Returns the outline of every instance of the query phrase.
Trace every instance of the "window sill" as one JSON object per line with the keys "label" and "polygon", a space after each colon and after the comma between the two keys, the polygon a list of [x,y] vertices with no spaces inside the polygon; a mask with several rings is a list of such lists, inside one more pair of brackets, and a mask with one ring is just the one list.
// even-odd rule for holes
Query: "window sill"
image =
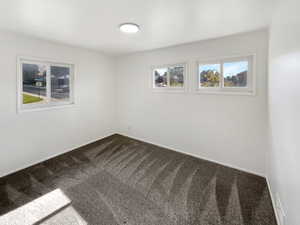
{"label": "window sill", "polygon": [[157,93],[186,93],[187,91],[188,90],[184,87],[185,88],[169,88],[165,87],[167,88],[152,88],[152,92]]}
{"label": "window sill", "polygon": [[48,105],[37,107],[20,108],[17,111],[18,114],[26,113],[31,112],[45,111],[52,110],[62,109],[66,108],[70,108],[75,107],[75,103],[65,103],[67,104],[62,104]]}
{"label": "window sill", "polygon": [[193,92],[196,94],[213,95],[232,95],[249,96],[256,96],[256,93],[252,91],[243,91],[245,92],[241,91],[198,91],[200,90]]}

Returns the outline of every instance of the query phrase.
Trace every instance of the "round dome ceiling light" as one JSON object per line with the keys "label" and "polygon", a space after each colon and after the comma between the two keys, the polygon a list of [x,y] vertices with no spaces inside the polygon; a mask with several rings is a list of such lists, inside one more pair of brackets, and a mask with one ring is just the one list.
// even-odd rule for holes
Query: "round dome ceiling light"
{"label": "round dome ceiling light", "polygon": [[120,24],[119,28],[122,32],[127,33],[136,33],[141,30],[140,29],[139,25],[138,25],[134,23],[122,23],[124,24]]}

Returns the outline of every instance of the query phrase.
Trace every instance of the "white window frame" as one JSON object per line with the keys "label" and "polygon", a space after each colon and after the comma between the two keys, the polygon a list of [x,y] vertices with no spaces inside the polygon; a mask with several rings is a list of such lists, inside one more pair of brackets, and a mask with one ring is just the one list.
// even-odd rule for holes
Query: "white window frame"
{"label": "white window frame", "polygon": [[[188,87],[188,63],[184,62],[184,63],[165,64],[163,65],[155,66],[151,66],[150,87],[154,92],[158,92],[177,93],[186,92]],[[167,87],[156,87],[155,84],[155,80],[154,71],[157,69],[172,67],[178,67],[176,66],[180,66],[184,67],[184,74],[183,72],[184,80],[183,87],[171,87],[170,84],[170,76],[168,72],[167,74]]]}
{"label": "white window frame", "polygon": [[[75,66],[73,63],[56,60],[46,59],[33,57],[19,56],[17,58],[17,111],[18,113],[44,110],[56,108],[70,106],[74,105],[74,86]],[[24,63],[35,64],[43,64],[47,66],[46,81],[46,94],[47,102],[42,103],[36,102],[38,103],[23,104],[23,72],[22,68]],[[69,87],[70,91],[69,96],[69,101],[64,101],[56,102],[50,101],[51,97],[51,80],[50,67],[52,66],[59,66],[66,67],[70,69]]]}
{"label": "white window frame", "polygon": [[[256,54],[247,54],[249,55],[241,56],[223,57],[219,59],[203,60],[197,60],[196,65],[197,68],[195,92],[199,94],[210,94],[245,95],[256,95],[256,75],[255,71],[256,65]],[[247,83],[247,87],[224,87],[224,63],[235,62],[239,62],[242,61],[248,61]],[[220,64],[220,87],[200,87],[200,74],[199,67],[202,65],[207,65],[210,64]]]}

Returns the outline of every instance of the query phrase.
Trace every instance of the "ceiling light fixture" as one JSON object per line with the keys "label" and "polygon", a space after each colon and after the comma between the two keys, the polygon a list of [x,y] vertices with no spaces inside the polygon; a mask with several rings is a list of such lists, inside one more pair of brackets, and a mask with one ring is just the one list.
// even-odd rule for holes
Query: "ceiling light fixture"
{"label": "ceiling light fixture", "polygon": [[139,25],[138,25],[134,23],[122,23],[124,24],[120,24],[119,27],[120,30],[125,33],[137,33],[140,29]]}

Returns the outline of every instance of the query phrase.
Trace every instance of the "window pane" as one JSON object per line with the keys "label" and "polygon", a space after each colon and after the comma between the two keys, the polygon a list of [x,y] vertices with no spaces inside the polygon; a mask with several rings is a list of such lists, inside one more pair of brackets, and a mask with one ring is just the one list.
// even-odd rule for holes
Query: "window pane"
{"label": "window pane", "polygon": [[247,81],[248,65],[248,61],[240,61],[238,62],[232,62],[224,63],[224,86],[227,87],[247,87]]}
{"label": "window pane", "polygon": [[51,101],[68,101],[70,97],[70,69],[69,67],[59,66],[52,66],[50,67],[51,75]]}
{"label": "window pane", "polygon": [[24,63],[22,64],[23,88],[23,94],[22,92],[23,100],[23,104],[40,103],[46,101],[46,80],[47,66],[42,64],[31,64]]}
{"label": "window pane", "polygon": [[170,81],[170,86],[173,87],[180,87],[180,88],[184,86],[184,67],[182,66],[177,66],[173,67],[169,67]]}
{"label": "window pane", "polygon": [[154,71],[155,87],[167,87],[167,74],[168,68],[161,68],[159,69],[155,69]]}
{"label": "window pane", "polygon": [[221,68],[220,64],[209,64],[205,65],[199,65],[199,73],[200,83],[200,87],[219,87],[220,85],[220,74]]}

